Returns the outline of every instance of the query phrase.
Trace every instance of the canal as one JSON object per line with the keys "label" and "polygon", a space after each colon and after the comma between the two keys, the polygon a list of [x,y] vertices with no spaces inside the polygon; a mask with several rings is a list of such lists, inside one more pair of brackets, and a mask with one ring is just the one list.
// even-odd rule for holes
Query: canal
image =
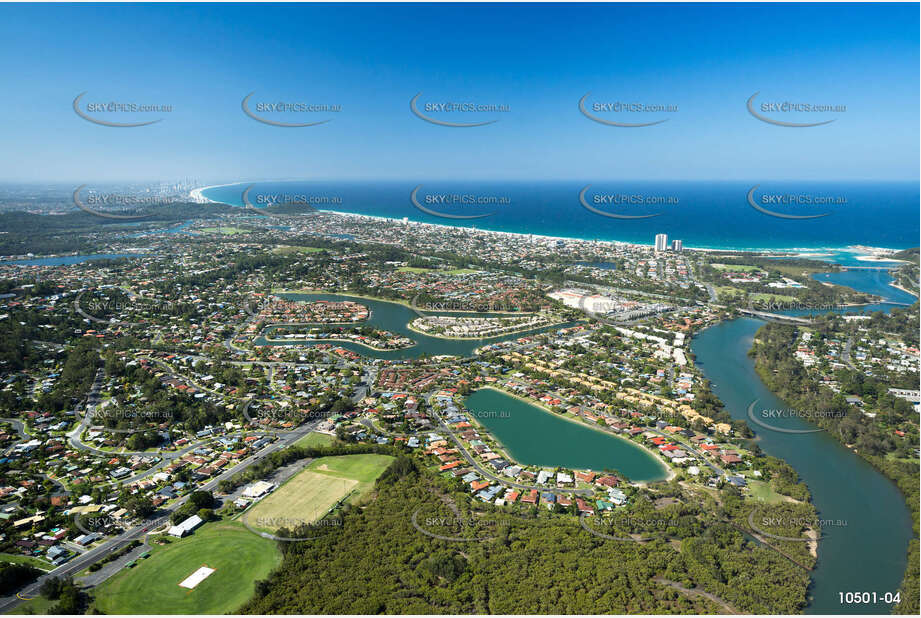
{"label": "canal", "polygon": [[[370,324],[376,328],[392,332],[411,338],[416,342],[415,346],[398,350],[375,350],[350,342],[328,342],[366,357],[395,360],[419,358],[425,356],[452,355],[462,357],[472,356],[475,349],[485,345],[519,338],[525,336],[561,329],[576,323],[570,323],[545,327],[532,330],[483,339],[448,339],[429,336],[410,330],[406,325],[419,316],[414,310],[403,304],[348,295],[315,293],[284,293],[276,295],[287,300],[306,301],[326,300],[331,301],[353,301],[367,306],[371,312],[368,321],[356,324]],[[305,340],[301,341],[269,342],[263,337],[259,337],[253,342],[257,345],[315,345],[318,343]],[[464,315],[481,317],[499,314],[477,313],[439,312],[438,315]]]}

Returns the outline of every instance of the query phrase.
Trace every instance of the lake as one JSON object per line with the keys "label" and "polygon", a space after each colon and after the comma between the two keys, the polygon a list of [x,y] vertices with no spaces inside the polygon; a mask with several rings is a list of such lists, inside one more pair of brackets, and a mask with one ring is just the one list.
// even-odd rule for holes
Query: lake
{"label": "lake", "polygon": [[666,479],[667,467],[652,454],[630,441],[590,427],[579,421],[573,421],[496,390],[485,388],[476,391],[465,400],[465,405],[479,422],[503,445],[514,460],[522,464],[549,467],[562,467],[577,470],[616,470],[630,480],[641,482]]}

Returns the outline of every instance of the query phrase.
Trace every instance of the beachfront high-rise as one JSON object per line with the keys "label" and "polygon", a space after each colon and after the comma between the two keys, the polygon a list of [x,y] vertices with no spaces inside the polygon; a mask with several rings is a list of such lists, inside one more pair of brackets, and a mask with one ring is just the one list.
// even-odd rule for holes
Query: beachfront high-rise
{"label": "beachfront high-rise", "polygon": [[655,235],[655,251],[660,252],[666,251],[668,247],[668,243],[667,234],[661,233]]}
{"label": "beachfront high-rise", "polygon": [[673,240],[671,244],[671,248],[673,252],[681,252],[683,249],[683,245],[682,240],[681,240],[675,239],[677,240]]}

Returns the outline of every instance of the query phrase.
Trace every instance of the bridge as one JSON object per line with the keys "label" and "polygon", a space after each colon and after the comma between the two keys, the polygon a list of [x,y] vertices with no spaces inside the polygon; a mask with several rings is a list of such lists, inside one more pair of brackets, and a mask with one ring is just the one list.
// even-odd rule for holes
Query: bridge
{"label": "bridge", "polygon": [[769,321],[783,323],[792,324],[811,325],[813,320],[800,317],[785,315],[749,309],[739,309],[740,313],[748,315]]}

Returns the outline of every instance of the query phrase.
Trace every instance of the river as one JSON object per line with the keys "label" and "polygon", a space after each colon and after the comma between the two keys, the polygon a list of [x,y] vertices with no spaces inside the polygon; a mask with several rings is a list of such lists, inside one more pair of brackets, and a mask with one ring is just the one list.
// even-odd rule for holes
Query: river
{"label": "river", "polygon": [[[763,452],[783,459],[793,466],[809,488],[820,520],[846,520],[847,525],[823,528],[807,614],[890,614],[891,606],[883,603],[850,605],[840,603],[839,592],[876,592],[878,596],[898,590],[906,567],[908,542],[912,538],[911,517],[902,495],[894,483],[825,432],[794,434],[771,431],[750,423]],[[697,365],[711,382],[715,393],[722,401],[733,418],[746,418],[749,405],[758,399],[757,409],[789,408],[763,385],[748,354],[754,335],[765,322],[751,318],[739,318],[712,326],[693,338],[692,345]],[[881,281],[878,271],[848,271],[844,280],[835,281],[859,290],[883,295],[888,299],[904,302],[907,295]],[[782,422],[786,429],[812,429],[816,427],[803,420],[790,417]],[[891,310],[895,305],[879,304],[850,311]],[[792,311],[787,313],[803,315],[806,311]]]}

